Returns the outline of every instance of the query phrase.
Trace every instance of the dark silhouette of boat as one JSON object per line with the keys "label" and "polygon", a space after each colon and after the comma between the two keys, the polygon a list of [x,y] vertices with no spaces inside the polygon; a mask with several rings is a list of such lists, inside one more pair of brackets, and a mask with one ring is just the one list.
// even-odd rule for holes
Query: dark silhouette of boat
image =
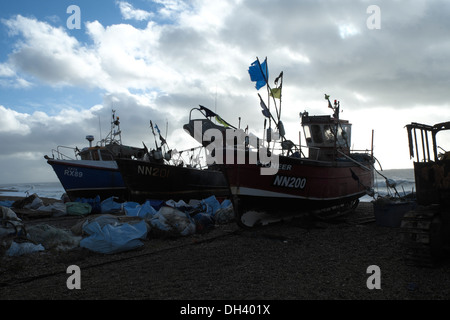
{"label": "dark silhouette of boat", "polygon": [[[281,109],[282,72],[275,82],[277,88],[272,89],[268,85],[267,72],[261,72],[259,79],[268,86],[269,99],[273,98],[277,115],[274,117],[259,94],[263,115],[269,119],[269,128],[264,127],[267,137],[263,139],[254,139],[245,131],[245,139],[225,138],[229,133],[232,138],[240,129],[223,126],[214,139],[206,141],[202,137],[202,142],[217,153],[219,148],[223,148],[222,154],[214,158],[226,177],[238,222],[248,225],[244,216],[248,211],[259,211],[275,216],[279,216],[310,212],[316,212],[322,216],[334,216],[354,209],[362,196],[372,192],[374,180],[374,163],[373,150],[355,151],[350,149],[351,143],[351,123],[340,118],[340,103],[335,100],[332,106],[328,95],[324,95],[329,107],[334,111],[333,115],[311,115],[307,112],[300,113],[306,146],[297,145],[286,138],[283,124],[280,119]],[[209,118],[200,123],[206,128],[202,133],[216,127]],[[278,139],[274,139],[275,135],[270,123],[274,123],[278,134]],[[258,59],[251,65],[263,69]],[[253,75],[258,72],[258,68],[250,73],[254,81]],[[277,110],[276,99],[279,99],[280,106]],[[197,138],[202,136],[197,133]],[[280,84],[276,83],[281,79]]]}
{"label": "dark silhouette of boat", "polygon": [[100,196],[101,200],[111,197],[116,197],[122,200],[126,200],[127,191],[117,165],[116,160],[121,158],[132,159],[141,159],[147,154],[146,147],[135,147],[122,144],[119,117],[115,117],[115,110],[112,110],[111,129],[108,135],[94,146],[92,144],[94,138],[91,134],[85,137],[89,142],[89,146],[80,150],[76,147],[58,146],[56,150],[52,150],[52,157],[45,155],[44,157],[49,165],[51,165],[64,189],[69,198],[74,201],[78,198],[93,198]]}
{"label": "dark silhouette of boat", "polygon": [[[213,196],[221,200],[229,197],[229,188],[223,172],[214,164],[210,165],[198,160],[201,157],[206,158],[206,149],[201,146],[179,152],[172,152],[168,157],[156,156],[152,156],[150,160],[118,159],[116,161],[128,192],[127,198],[133,201],[141,203],[151,199],[156,200],[183,200],[187,202],[193,199],[201,200]],[[204,116],[211,111],[207,108],[201,107],[200,111]],[[224,128],[210,123],[210,128]],[[189,118],[189,123],[193,123],[191,118],[194,108],[191,112]],[[189,132],[188,125],[184,125],[184,129]]]}

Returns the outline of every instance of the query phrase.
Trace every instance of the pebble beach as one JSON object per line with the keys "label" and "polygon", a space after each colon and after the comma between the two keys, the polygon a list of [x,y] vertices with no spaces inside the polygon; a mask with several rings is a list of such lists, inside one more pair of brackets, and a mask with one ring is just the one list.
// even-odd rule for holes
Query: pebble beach
{"label": "pebble beach", "polygon": [[[207,301],[237,300],[241,301],[346,300],[450,300],[450,263],[446,262],[432,268],[405,265],[403,257],[404,248],[399,228],[378,226],[374,219],[372,203],[362,201],[353,213],[343,221],[333,222],[295,219],[252,229],[242,229],[234,222],[218,225],[208,232],[182,237],[163,237],[150,235],[139,249],[109,255],[96,253],[80,247],[65,251],[48,250],[18,257],[1,256],[0,268],[0,300],[124,300]],[[22,217],[25,225],[48,224],[69,230],[83,218],[69,217],[34,216],[35,212],[22,211],[17,215]],[[73,290],[68,289],[68,266],[77,265],[81,271],[81,289]],[[379,288],[373,288],[373,265],[379,269],[378,280]],[[46,203],[58,201],[54,199],[43,199]],[[1,197],[5,201],[11,197]]]}

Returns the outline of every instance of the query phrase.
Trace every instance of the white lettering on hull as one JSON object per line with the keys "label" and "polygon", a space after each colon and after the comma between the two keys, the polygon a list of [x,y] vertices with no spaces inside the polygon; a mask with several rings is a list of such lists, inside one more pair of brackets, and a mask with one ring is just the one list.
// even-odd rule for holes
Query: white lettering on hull
{"label": "white lettering on hull", "polygon": [[64,170],[64,175],[67,176],[78,178],[82,178],[83,176],[83,172],[78,172],[77,168],[70,167]]}
{"label": "white lettering on hull", "polygon": [[276,175],[273,184],[275,186],[276,186],[299,189],[301,190],[305,188],[307,181],[307,179],[305,178]]}
{"label": "white lettering on hull", "polygon": [[138,168],[138,174],[142,175],[146,175],[155,177],[168,178],[170,171],[169,169],[163,168],[157,168],[149,166],[143,166],[139,165]]}

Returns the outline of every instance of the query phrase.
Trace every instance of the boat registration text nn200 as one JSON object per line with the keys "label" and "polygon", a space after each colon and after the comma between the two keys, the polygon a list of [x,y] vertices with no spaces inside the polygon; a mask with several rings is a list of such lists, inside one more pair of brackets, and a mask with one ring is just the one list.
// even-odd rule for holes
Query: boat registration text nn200
{"label": "boat registration text nn200", "polygon": [[149,166],[143,166],[139,165],[138,168],[138,174],[151,176],[156,177],[166,178],[169,176],[170,170],[166,168],[162,168]]}
{"label": "boat registration text nn200", "polygon": [[273,184],[275,186],[276,186],[299,189],[304,189],[307,183],[307,179],[302,177],[285,176],[281,175],[276,175]]}

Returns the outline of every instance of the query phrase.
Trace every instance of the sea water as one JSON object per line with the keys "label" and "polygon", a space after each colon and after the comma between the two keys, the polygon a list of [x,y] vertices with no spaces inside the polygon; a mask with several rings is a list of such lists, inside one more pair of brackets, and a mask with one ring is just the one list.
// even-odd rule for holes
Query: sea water
{"label": "sea water", "polygon": [[[412,169],[403,169],[377,170],[374,174],[374,186],[375,196],[395,195],[395,191],[397,191],[399,196],[403,196],[411,193],[416,191],[415,188],[414,170]],[[386,183],[386,179],[389,179],[395,181],[395,189],[388,187]],[[361,198],[360,201],[365,202],[369,202],[375,199],[368,195]]]}
{"label": "sea water", "polygon": [[[413,169],[392,169],[390,170],[376,170],[380,173],[375,172],[374,190],[377,195],[381,196],[389,194],[393,194],[394,190],[386,186],[386,178],[396,181],[396,189],[400,196],[410,193],[415,190],[415,186],[414,173]],[[45,198],[61,199],[62,195],[65,193],[63,186],[58,182],[49,182],[45,183],[32,183],[10,184],[6,184],[0,185],[0,196],[5,196],[26,197],[35,193],[40,197]],[[370,202],[375,198],[368,196],[364,196],[359,200],[365,202]]]}
{"label": "sea water", "polygon": [[0,196],[26,197],[36,193],[40,198],[44,198],[61,199],[65,191],[60,182],[45,182],[41,183],[30,183],[8,184],[0,184]]}

